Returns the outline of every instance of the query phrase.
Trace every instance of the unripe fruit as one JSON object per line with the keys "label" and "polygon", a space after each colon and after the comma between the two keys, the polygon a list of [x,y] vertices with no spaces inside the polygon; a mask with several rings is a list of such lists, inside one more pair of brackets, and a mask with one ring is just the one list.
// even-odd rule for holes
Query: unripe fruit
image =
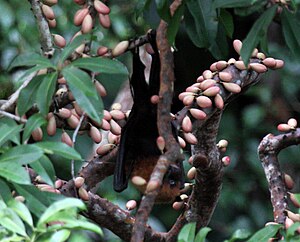
{"label": "unripe fruit", "polygon": [[279,69],[283,67],[284,65],[284,61],[282,60],[276,59],[275,62],[276,60],[276,64],[274,68],[275,69]]}
{"label": "unripe fruit", "polygon": [[285,224],[285,228],[287,229],[293,225],[294,224],[293,220],[288,217],[286,217]]}
{"label": "unripe fruit", "polygon": [[69,133],[63,132],[61,137],[61,141],[71,147],[73,147],[73,142],[71,138],[68,134]]}
{"label": "unripe fruit", "polygon": [[265,65],[258,63],[250,63],[250,68],[259,73],[263,73],[267,71],[267,67]]}
{"label": "unripe fruit", "polygon": [[98,155],[102,155],[102,156],[110,152],[115,146],[116,145],[110,144],[104,144],[106,145],[102,145],[97,148],[96,152]]}
{"label": "unripe fruit", "polygon": [[51,118],[49,118],[46,130],[47,130],[47,134],[50,136],[54,136],[56,133],[56,128],[57,128],[56,124],[56,120],[53,114],[51,114],[53,115],[49,117]]}
{"label": "unripe fruit", "polygon": [[[192,86],[190,86],[186,88],[186,92],[198,93],[200,90],[199,88],[201,86],[199,85],[199,87]],[[203,83],[196,83],[198,84],[202,84]]]}
{"label": "unripe fruit", "polygon": [[132,183],[137,186],[142,186],[147,184],[146,180],[143,178],[139,176],[133,176],[131,180]]}
{"label": "unripe fruit", "polygon": [[129,41],[120,41],[122,42],[118,43],[112,51],[112,55],[115,57],[116,57],[124,53],[127,49],[129,45]]}
{"label": "unripe fruit", "polygon": [[80,45],[75,49],[75,51],[76,53],[81,54],[83,53],[85,48],[85,44],[84,43]]}
{"label": "unripe fruit", "polygon": [[288,120],[287,124],[293,128],[296,128],[297,126],[297,120],[293,118],[292,118]]}
{"label": "unripe fruit", "polygon": [[17,201],[22,202],[22,203],[25,202],[25,197],[21,196],[16,196],[14,199]]}
{"label": "unripe fruit", "polygon": [[163,153],[163,151],[165,148],[165,141],[163,137],[161,136],[159,136],[156,141],[157,146],[159,150]]}
{"label": "unripe fruit", "polygon": [[183,104],[186,106],[190,106],[194,101],[194,96],[188,95],[184,97],[183,100]]}
{"label": "unripe fruit", "polygon": [[228,83],[224,82],[222,83],[226,90],[228,90],[228,91],[233,93],[237,93],[241,92],[241,88],[238,84],[232,83]]}
{"label": "unripe fruit", "polygon": [[289,193],[290,197],[290,199],[295,207],[300,208],[300,204],[297,200],[295,196],[295,194],[291,193]]}
{"label": "unripe fruit", "polygon": [[242,61],[237,61],[233,64],[240,70],[244,70],[249,69],[244,65],[246,64]]}
{"label": "unripe fruit", "polygon": [[196,169],[197,168],[193,167],[188,171],[187,176],[187,178],[191,180],[193,180],[195,178],[196,174]]}
{"label": "unripe fruit", "polygon": [[48,20],[48,24],[50,28],[55,28],[56,26],[56,20],[54,19],[52,20],[48,19],[47,22]]}
{"label": "unripe fruit", "polygon": [[112,110],[111,112],[110,110],[110,115],[111,115],[113,119],[118,120],[120,120],[125,119],[125,115],[122,111],[118,110]]}
{"label": "unripe fruit", "polygon": [[264,53],[260,52],[258,52],[256,56],[258,58],[262,60],[264,60],[266,57]]}
{"label": "unripe fruit", "polygon": [[178,142],[181,148],[185,148],[186,146],[186,141],[185,143],[184,139],[182,139],[179,135],[178,137]]}
{"label": "unripe fruit", "polygon": [[225,156],[222,158],[222,162],[225,167],[229,165],[230,165],[231,160],[229,156]]}
{"label": "unripe fruit", "polygon": [[80,198],[84,201],[88,201],[89,200],[89,196],[87,191],[82,187],[80,187],[78,191],[78,194]]}
{"label": "unripe fruit", "polygon": [[218,70],[217,67],[217,62],[216,62],[212,64],[211,63],[210,69],[213,73],[214,72]]}
{"label": "unripe fruit", "polygon": [[112,133],[116,135],[120,135],[121,133],[121,128],[118,123],[116,123],[113,119],[109,121],[111,122],[110,123],[111,129],[110,129]]}
{"label": "unripe fruit", "polygon": [[237,39],[233,41],[233,46],[236,52],[240,55],[240,51],[242,47],[242,42],[239,40]]}
{"label": "unripe fruit", "polygon": [[43,132],[41,128],[39,127],[37,128],[36,129],[32,131],[31,135],[34,141],[41,141],[43,137]]}
{"label": "unripe fruit", "polygon": [[269,57],[269,58],[264,59],[262,62],[263,64],[269,68],[275,68],[276,64],[276,62],[274,58]]}
{"label": "unripe fruit", "polygon": [[187,133],[192,131],[192,124],[191,119],[187,116],[185,116],[182,122],[182,126],[181,124],[183,131]]}
{"label": "unripe fruit", "polygon": [[112,144],[116,144],[118,141],[118,136],[117,136],[110,132],[109,131],[107,137],[108,143]]}
{"label": "unripe fruit", "polygon": [[211,71],[209,70],[205,70],[202,75],[203,75],[204,79],[209,79],[213,78],[213,75]]}
{"label": "unripe fruit", "polygon": [[288,210],[286,210],[288,218],[289,217],[292,221],[293,219],[293,222],[300,222],[300,215],[298,214],[296,214]]}
{"label": "unripe fruit", "polygon": [[219,72],[219,78],[223,81],[228,82],[232,81],[232,77],[233,78],[231,73],[227,72]]}
{"label": "unripe fruit", "polygon": [[105,88],[100,82],[96,81],[94,83],[97,91],[100,96],[103,97],[107,95],[106,89]]}
{"label": "unripe fruit", "polygon": [[75,3],[79,5],[82,5],[86,3],[86,0],[73,0],[74,2]]}
{"label": "unripe fruit", "polygon": [[196,137],[191,133],[184,133],[183,136],[184,134],[184,139],[189,143],[194,145],[198,143],[196,142],[198,142]]}
{"label": "unripe fruit", "polygon": [[291,176],[287,174],[284,174],[284,181],[287,189],[289,190],[293,189],[294,185],[294,182]]}
{"label": "unripe fruit", "polygon": [[256,57],[258,53],[258,49],[256,48],[255,48],[252,53],[251,56],[252,57]]}
{"label": "unripe fruit", "polygon": [[82,26],[81,30],[83,34],[87,34],[88,33],[92,30],[93,24],[93,20],[90,14],[87,14],[83,20],[82,25]]}
{"label": "unripe fruit", "polygon": [[54,41],[55,45],[61,48],[64,48],[66,44],[66,42],[65,38],[60,35],[56,34],[53,34]]}
{"label": "unripe fruit", "polygon": [[212,106],[212,102],[211,99],[205,96],[200,96],[196,98],[197,105],[202,108],[207,108]]}
{"label": "unripe fruit", "polygon": [[230,65],[234,64],[236,61],[234,58],[230,58],[227,63]]}
{"label": "unripe fruit", "polygon": [[188,195],[186,194],[181,194],[180,197],[181,200],[183,201],[188,199]]}
{"label": "unripe fruit", "polygon": [[122,105],[119,103],[114,103],[113,105],[112,103],[111,109],[114,110],[121,110],[122,109]]}
{"label": "unripe fruit", "polygon": [[110,8],[105,5],[105,4],[98,0],[95,0],[94,2],[94,6],[96,10],[98,13],[106,15],[110,13]]}
{"label": "unripe fruit", "polygon": [[292,127],[290,125],[286,124],[280,124],[277,126],[277,130],[283,132],[287,132],[291,131]]}
{"label": "unripe fruit", "polygon": [[126,204],[127,211],[128,209],[129,211],[135,209],[137,206],[137,202],[134,200],[129,200]]}
{"label": "unripe fruit", "polygon": [[189,96],[194,96],[194,93],[192,92],[183,92],[181,93],[180,93],[178,97],[179,99],[179,100],[183,101],[184,97]]}
{"label": "unripe fruit", "polygon": [[219,93],[220,89],[218,86],[215,86],[211,87],[207,89],[203,92],[203,95],[211,97],[214,96]]}
{"label": "unripe fruit", "polygon": [[55,181],[54,187],[57,189],[61,188],[63,184],[62,180],[59,179]]}
{"label": "unripe fruit", "polygon": [[107,120],[103,119],[102,120],[101,128],[104,130],[110,130],[111,129],[111,125],[110,124]]}
{"label": "unripe fruit", "polygon": [[53,5],[57,4],[58,0],[43,0],[43,3],[49,6],[53,6]]}
{"label": "unripe fruit", "polygon": [[195,119],[202,120],[206,118],[206,113],[203,111],[198,109],[192,108],[189,110],[191,114]]}
{"label": "unripe fruit", "polygon": [[74,115],[72,114],[67,120],[68,125],[72,128],[75,129],[76,129],[79,124],[79,122],[78,118]]}
{"label": "unripe fruit", "polygon": [[208,79],[204,80],[204,81],[200,83],[200,87],[202,90],[206,90],[211,87],[215,86],[216,82],[215,80],[211,79]]}
{"label": "unripe fruit", "polygon": [[85,179],[82,177],[76,177],[74,181],[75,187],[78,188],[82,187],[84,183]]}
{"label": "unripe fruit", "polygon": [[53,9],[47,5],[43,4],[42,7],[42,9],[43,13],[48,20],[53,20],[55,19],[55,15]]}
{"label": "unripe fruit", "polygon": [[225,61],[219,61],[216,63],[216,67],[218,71],[222,71],[224,69],[228,66],[228,63]]}
{"label": "unripe fruit", "polygon": [[87,8],[82,8],[84,9],[80,9],[75,13],[73,23],[74,21],[74,25],[77,26],[81,25],[84,19],[88,14],[89,13],[89,9]]}
{"label": "unripe fruit", "polygon": [[111,24],[110,18],[109,15],[107,15],[99,14],[99,23],[105,28],[109,28]]}
{"label": "unripe fruit", "polygon": [[197,82],[200,83],[204,80],[204,77],[202,75],[197,78]]}
{"label": "unripe fruit", "polygon": [[219,141],[217,145],[218,148],[226,148],[228,145],[228,141],[224,139],[223,139]]}
{"label": "unripe fruit", "polygon": [[214,98],[215,106],[219,109],[223,109],[224,107],[224,102],[222,96],[220,94],[216,94],[216,96]]}
{"label": "unripe fruit", "polygon": [[108,48],[104,46],[100,46],[97,50],[97,55],[102,56],[108,53]]}
{"label": "unripe fruit", "polygon": [[182,208],[184,204],[184,202],[180,201],[182,202],[174,202],[172,206],[174,210],[178,211],[178,210],[182,209]]}
{"label": "unripe fruit", "polygon": [[95,126],[91,126],[89,133],[92,139],[95,143],[100,143],[102,141],[102,137],[101,133]]}
{"label": "unripe fruit", "polygon": [[[103,111],[104,118],[105,120],[110,121],[112,118],[111,112],[110,112],[106,110]],[[119,111],[121,110],[116,110]],[[114,111],[113,109],[112,111]]]}
{"label": "unripe fruit", "polygon": [[159,96],[157,95],[152,95],[150,99],[151,103],[154,104],[158,104],[159,100]]}

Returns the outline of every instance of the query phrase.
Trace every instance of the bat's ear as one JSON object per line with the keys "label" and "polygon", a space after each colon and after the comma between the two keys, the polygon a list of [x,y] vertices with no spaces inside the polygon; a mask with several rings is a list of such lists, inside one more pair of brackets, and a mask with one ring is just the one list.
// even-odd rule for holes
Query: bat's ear
{"label": "bat's ear", "polygon": [[148,35],[149,43],[150,43],[152,48],[154,52],[154,54],[158,54],[158,50],[156,42],[156,30],[151,29],[148,33]]}

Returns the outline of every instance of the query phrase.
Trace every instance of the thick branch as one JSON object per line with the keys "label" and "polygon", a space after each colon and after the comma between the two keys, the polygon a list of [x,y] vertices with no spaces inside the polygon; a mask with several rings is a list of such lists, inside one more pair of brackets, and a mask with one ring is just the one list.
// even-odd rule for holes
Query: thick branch
{"label": "thick branch", "polygon": [[287,198],[287,193],[279,163],[278,159],[278,155],[281,150],[292,145],[296,145],[300,144],[300,130],[299,128],[294,131],[276,136],[269,134],[262,140],[258,148],[259,157],[262,163],[264,170],[269,186],[269,190],[271,194],[271,200],[273,207],[274,221],[281,224],[284,224],[286,218]]}

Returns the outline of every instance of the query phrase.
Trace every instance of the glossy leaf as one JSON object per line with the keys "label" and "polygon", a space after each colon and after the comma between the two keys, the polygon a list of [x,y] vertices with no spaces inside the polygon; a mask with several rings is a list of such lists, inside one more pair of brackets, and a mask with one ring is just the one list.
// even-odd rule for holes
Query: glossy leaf
{"label": "glossy leaf", "polygon": [[43,80],[41,82],[37,91],[36,98],[37,105],[39,109],[39,110],[45,117],[48,113],[49,109],[56,86],[57,76],[58,76],[57,72],[53,72],[44,76]]}
{"label": "glossy leaf", "polygon": [[33,227],[33,220],[31,215],[28,209],[25,205],[25,204],[21,202],[14,199],[12,199],[8,202],[8,206],[18,214],[18,216],[30,226]]}
{"label": "glossy leaf", "polygon": [[189,242],[194,241],[196,229],[196,223],[189,223],[185,225],[184,226],[181,230],[178,236],[178,242]]}
{"label": "glossy leaf", "polygon": [[31,181],[28,173],[25,169],[24,167],[19,164],[14,163],[14,162],[11,163],[7,162],[3,162],[5,163],[0,163],[0,176],[11,182],[17,183],[20,184],[31,184]]}
{"label": "glossy leaf", "polygon": [[62,72],[68,83],[70,89],[79,105],[87,114],[90,118],[100,123],[102,115],[103,109],[103,105],[99,98],[96,90],[88,74],[85,72],[75,67],[70,66],[62,70]]}
{"label": "glossy leaf", "polygon": [[68,159],[81,160],[82,160],[81,155],[73,148],[69,146],[64,143],[58,142],[52,142],[49,141],[45,142],[40,142],[33,145],[36,146],[42,149],[47,154],[53,154],[61,156]]}
{"label": "glossy leaf", "polygon": [[170,45],[174,45],[175,43],[175,38],[177,33],[180,26],[181,21],[185,8],[184,0],[183,2],[175,12],[170,21],[168,25],[167,33],[167,37]]}
{"label": "glossy leaf", "polygon": [[276,234],[281,227],[282,229],[282,225],[271,225],[267,226],[262,229],[261,229],[254,234],[247,242],[255,242],[259,241],[262,242],[266,242]]}
{"label": "glossy leaf", "polygon": [[0,127],[0,146],[3,145],[6,141],[11,140],[12,137],[16,134],[20,132],[22,128],[22,125],[11,126],[5,125],[7,124],[2,123]]}
{"label": "glossy leaf", "polygon": [[42,149],[39,148],[33,145],[20,145],[11,148],[0,156],[0,165],[6,166],[4,165],[7,164],[17,163],[15,164],[22,165],[27,164],[35,161],[42,157],[43,153]]}
{"label": "glossy leaf", "polygon": [[211,230],[211,228],[206,227],[202,227],[204,228],[201,228],[199,232],[197,234],[195,238],[195,242],[205,242],[206,237],[207,235]]}
{"label": "glossy leaf", "polygon": [[230,38],[232,38],[233,33],[234,29],[234,25],[232,16],[227,10],[223,9],[220,12],[220,16],[219,18],[220,24],[221,22],[224,27],[224,28],[226,31],[226,35]]}
{"label": "glossy leaf", "polygon": [[9,139],[7,140],[10,140],[16,144],[19,145],[20,143],[20,132],[17,132],[18,131],[23,128],[23,123],[22,125],[18,125],[15,120],[13,120],[7,117],[2,117],[1,120],[2,127],[2,125],[6,125],[10,128],[14,128],[16,130],[16,133],[10,135]]}
{"label": "glossy leaf", "polygon": [[48,241],[51,242],[62,242],[67,241],[67,240],[71,234],[71,231],[66,229],[62,229],[62,230],[57,231],[52,234]]}
{"label": "glossy leaf", "polygon": [[252,27],[246,38],[243,42],[243,46],[241,50],[241,56],[246,65],[249,63],[249,59],[254,49],[258,44],[262,38],[266,35],[267,31],[267,30],[275,15],[277,7],[277,5],[274,5],[262,14]]}
{"label": "glossy leaf", "polygon": [[47,222],[50,217],[59,212],[62,210],[66,210],[72,208],[77,208],[81,210],[83,210],[86,208],[84,203],[80,200],[75,198],[65,198],[65,199],[58,201],[54,203],[49,207],[46,210],[39,219],[38,224],[37,222],[37,227],[39,227],[43,226],[43,224]]}
{"label": "glossy leaf", "polygon": [[36,94],[38,90],[39,85],[40,85],[42,80],[44,77],[44,75],[41,75],[34,77],[26,87],[21,90],[17,103],[17,107],[19,115],[21,116],[32,107],[35,102],[36,98]]}
{"label": "glossy leaf", "polygon": [[44,181],[48,184],[52,186],[54,186],[53,180],[54,182],[55,178],[55,171],[53,166],[52,163],[48,157],[44,155],[40,159],[36,161],[31,163],[30,165],[38,175],[40,175]]}
{"label": "glossy leaf", "polygon": [[215,0],[213,6],[216,8],[230,8],[245,7],[250,6],[255,4],[258,0]]}
{"label": "glossy leaf", "polygon": [[26,205],[29,209],[35,216],[40,217],[42,214],[47,208],[47,207],[55,201],[61,200],[63,198],[62,195],[48,192],[43,192],[38,190],[35,186],[31,185],[27,186],[14,184],[14,186],[17,192],[21,195],[25,197],[25,199]]}
{"label": "glossy leaf", "polygon": [[20,218],[16,215],[14,211],[8,208],[4,209],[1,209],[0,212],[0,225],[9,230],[12,232],[19,234],[23,236],[27,237],[26,230],[25,232],[25,227],[23,223]]}
{"label": "glossy leaf", "polygon": [[129,74],[127,69],[125,65],[117,60],[115,59],[111,59],[103,57],[93,57],[89,58],[80,58],[71,63],[70,65],[73,66],[83,69],[85,69],[94,72],[99,72],[105,74],[117,74],[124,75],[128,76]]}
{"label": "glossy leaf", "polygon": [[46,121],[44,117],[41,114],[37,113],[33,115],[27,120],[24,130],[23,137],[23,142],[29,138],[32,132],[32,131],[46,123]]}
{"label": "glossy leaf", "polygon": [[136,2],[135,13],[135,19],[136,19],[142,15],[142,14],[145,10],[149,9],[150,5],[152,0],[140,0]]}
{"label": "glossy leaf", "polygon": [[251,235],[249,231],[245,229],[239,229],[235,231],[232,235],[230,239],[225,241],[226,242],[233,242],[237,240],[244,240],[246,239]]}
{"label": "glossy leaf", "polygon": [[16,67],[25,66],[33,66],[38,65],[42,68],[40,69],[47,68],[51,68],[55,69],[55,67],[51,62],[50,60],[45,57],[44,57],[39,54],[35,53],[26,53],[18,56],[13,60],[9,67],[9,71],[10,70]]}
{"label": "glossy leaf", "polygon": [[[2,199],[6,202],[8,202],[11,198],[12,200],[12,196],[11,191],[9,187],[6,182],[2,179],[0,177],[0,199],[1,197],[0,201]],[[0,207],[1,209],[1,205]]]}
{"label": "glossy leaf", "polygon": [[299,20],[296,15],[296,14],[291,13],[290,11],[285,8],[284,7],[281,15],[282,27],[283,34],[287,45],[291,51],[291,53],[297,57],[298,58],[300,58],[300,27]]}
{"label": "glossy leaf", "polygon": [[169,5],[169,1],[167,0],[155,0],[158,14],[160,17],[162,19],[167,22],[170,22],[171,17]]}
{"label": "glossy leaf", "polygon": [[83,43],[87,42],[91,37],[91,36],[87,34],[88,35],[80,35],[73,39],[71,43],[66,46],[63,50],[61,54],[60,61],[60,63],[62,63],[69,57],[71,53],[73,53],[76,48]]}

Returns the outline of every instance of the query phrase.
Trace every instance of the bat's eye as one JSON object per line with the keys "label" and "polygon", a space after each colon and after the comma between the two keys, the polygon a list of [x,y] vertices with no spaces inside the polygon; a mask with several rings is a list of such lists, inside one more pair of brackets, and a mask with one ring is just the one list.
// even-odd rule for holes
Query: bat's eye
{"label": "bat's eye", "polygon": [[176,186],[176,182],[173,180],[169,180],[169,185],[172,187]]}

